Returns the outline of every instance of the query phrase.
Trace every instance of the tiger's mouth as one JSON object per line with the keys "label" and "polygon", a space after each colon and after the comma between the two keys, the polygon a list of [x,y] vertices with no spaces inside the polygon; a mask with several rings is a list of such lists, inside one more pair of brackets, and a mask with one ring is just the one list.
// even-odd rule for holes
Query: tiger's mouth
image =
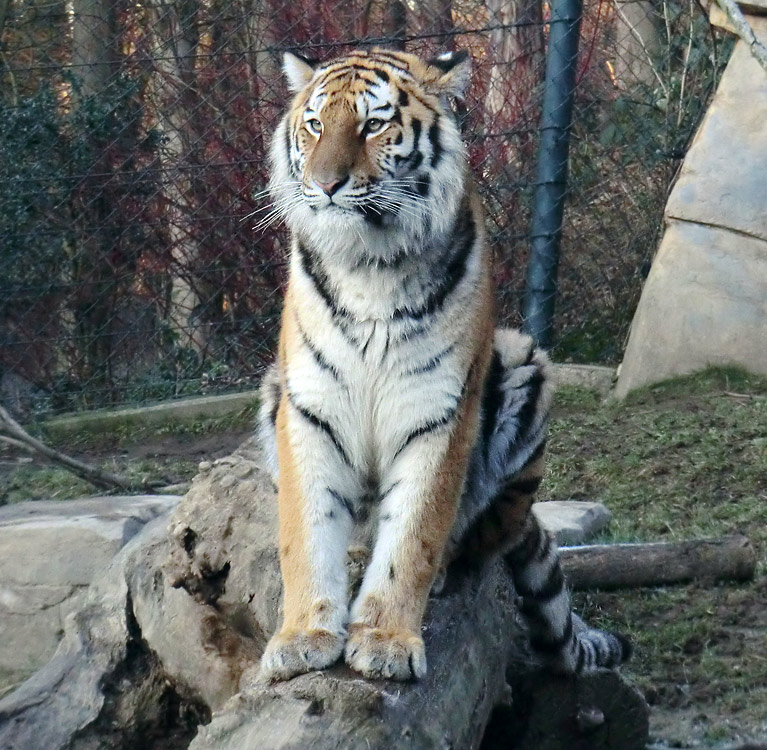
{"label": "tiger's mouth", "polygon": [[392,222],[400,213],[401,207],[398,203],[378,201],[375,196],[350,197],[344,196],[339,200],[337,196],[331,196],[327,200],[317,201],[316,196],[306,195],[306,199],[313,211],[331,216],[335,215],[348,217],[353,216],[360,216],[368,223],[377,226]]}

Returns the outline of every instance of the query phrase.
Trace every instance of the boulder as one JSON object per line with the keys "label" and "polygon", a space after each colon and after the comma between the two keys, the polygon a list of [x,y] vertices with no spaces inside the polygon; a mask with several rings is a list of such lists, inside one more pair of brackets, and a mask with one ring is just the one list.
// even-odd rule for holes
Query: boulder
{"label": "boulder", "polygon": [[177,496],[144,495],[97,497],[68,501],[35,501],[0,507],[0,691],[42,666],[51,658],[62,636],[65,618],[81,605],[83,592],[98,573],[104,570],[118,551],[149,521],[171,510],[181,498]]}
{"label": "boulder", "polygon": [[533,506],[533,511],[542,525],[554,535],[560,547],[580,545],[587,541],[608,526],[612,516],[609,510],[601,503],[586,501],[563,500],[559,501],[536,502]]}
{"label": "boulder", "polygon": [[[767,76],[742,41],[738,41],[714,98],[695,137],[665,211],[667,227],[636,310],[615,393],[619,398],[636,388],[713,365],[737,365],[754,372],[767,374],[767,239],[767,127]],[[767,18],[750,15],[748,19],[761,41],[767,41]]]}

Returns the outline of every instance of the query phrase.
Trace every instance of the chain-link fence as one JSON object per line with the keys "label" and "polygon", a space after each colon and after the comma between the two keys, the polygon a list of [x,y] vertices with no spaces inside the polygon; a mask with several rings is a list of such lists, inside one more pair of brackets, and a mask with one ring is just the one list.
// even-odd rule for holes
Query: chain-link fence
{"label": "chain-link fence", "polygon": [[[285,270],[285,235],[280,226],[256,224],[269,199],[256,197],[269,178],[266,157],[270,135],[288,98],[280,69],[281,50],[290,48],[321,59],[372,41],[429,55],[456,48],[470,49],[475,61],[472,87],[459,112],[469,149],[471,166],[486,203],[503,322],[519,325],[529,241],[550,8],[543,0],[281,0],[0,0],[0,399],[21,415],[54,413],[252,387],[274,350]],[[561,360],[615,363],[619,358],[631,317],[658,238],[667,191],[729,52],[695,3],[682,0],[600,0],[586,7],[582,20],[554,332],[554,354]]]}

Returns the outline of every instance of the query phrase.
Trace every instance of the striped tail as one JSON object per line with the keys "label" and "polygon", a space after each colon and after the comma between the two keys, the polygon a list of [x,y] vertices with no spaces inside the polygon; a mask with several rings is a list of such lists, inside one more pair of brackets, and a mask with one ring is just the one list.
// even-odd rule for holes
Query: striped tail
{"label": "striped tail", "polygon": [[511,330],[498,330],[495,336],[493,359],[485,385],[477,444],[474,448],[458,518],[451,540],[451,546],[464,565],[474,566],[494,554],[501,554],[510,572],[521,603],[520,611],[528,627],[532,649],[549,668],[558,672],[577,673],[615,667],[630,658],[630,643],[621,636],[589,628],[572,615],[570,598],[561,568],[556,544],[540,526],[531,509],[535,493],[544,475],[544,455],[549,414],[553,395],[553,380],[548,356],[534,346],[532,338]]}
{"label": "striped tail", "polygon": [[629,659],[632,651],[630,642],[620,634],[590,628],[572,613],[570,598],[561,567],[556,543],[548,532],[542,529],[534,514],[529,513],[521,540],[502,557],[511,574],[516,591],[520,599],[520,611],[529,630],[531,649],[551,671],[578,674],[595,670],[615,668]]}

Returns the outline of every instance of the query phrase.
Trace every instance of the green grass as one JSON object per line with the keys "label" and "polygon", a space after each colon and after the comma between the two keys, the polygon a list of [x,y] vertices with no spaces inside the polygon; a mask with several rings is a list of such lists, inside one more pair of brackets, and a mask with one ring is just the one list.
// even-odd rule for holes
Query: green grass
{"label": "green grass", "polygon": [[754,542],[760,562],[756,581],[744,585],[688,586],[577,594],[574,605],[590,622],[627,633],[635,641],[636,658],[625,670],[645,693],[653,708],[653,733],[684,748],[692,741],[710,745],[726,740],[767,736],[767,578],[767,380],[738,371],[717,369],[643,390],[621,403],[602,403],[596,393],[568,387],[559,392],[551,433],[548,474],[542,491],[545,498],[571,497],[603,501],[613,513],[612,525],[601,541],[645,541],[676,540],[744,533]]}
{"label": "green grass", "polygon": [[[255,406],[221,417],[168,422],[162,425],[143,425],[137,422],[109,423],[109,429],[92,427],[75,431],[48,430],[43,422],[29,430],[51,446],[105,470],[131,478],[170,485],[189,481],[197,471],[199,447],[206,437],[211,437],[212,449],[216,448],[215,435],[248,430],[255,423]],[[6,450],[0,450],[0,457],[15,456],[15,460],[8,460],[0,468],[0,505],[30,500],[65,500],[99,493],[108,494],[57,465],[36,458],[30,461],[25,456]],[[166,443],[172,445],[170,455],[153,456],[151,451],[138,451],[139,447],[156,446],[161,454]]]}
{"label": "green grass", "polygon": [[193,439],[201,436],[248,428],[255,424],[256,414],[258,406],[255,402],[251,406],[217,417],[182,419],[172,419],[160,424],[145,424],[137,417],[126,418],[122,420],[111,419],[100,425],[89,425],[74,429],[70,426],[62,427],[54,422],[49,424],[42,422],[29,427],[30,433],[62,450],[118,450],[131,447],[147,440],[155,440],[168,436],[180,439]]}

